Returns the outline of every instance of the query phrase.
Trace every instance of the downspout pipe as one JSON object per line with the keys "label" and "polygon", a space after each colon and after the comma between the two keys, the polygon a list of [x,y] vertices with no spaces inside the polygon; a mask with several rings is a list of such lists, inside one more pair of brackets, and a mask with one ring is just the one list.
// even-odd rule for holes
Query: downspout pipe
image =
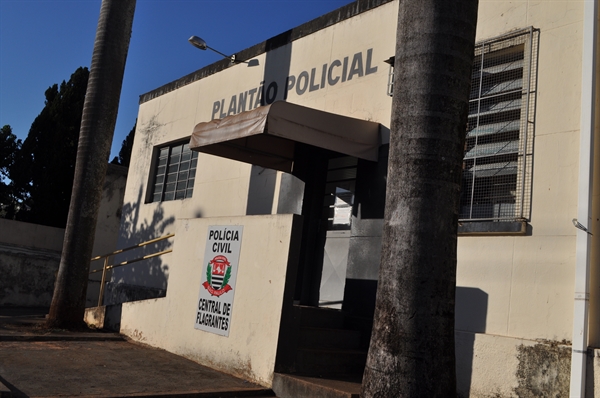
{"label": "downspout pipe", "polygon": [[577,219],[574,223],[579,222],[583,227],[576,230],[576,263],[571,366],[570,393],[570,398],[585,398],[586,372],[588,341],[588,326],[590,267],[591,235],[586,229],[591,227],[592,219],[593,158],[593,144],[595,125],[595,79],[597,27],[597,0],[588,1],[583,1],[584,7],[581,94],[580,140]]}

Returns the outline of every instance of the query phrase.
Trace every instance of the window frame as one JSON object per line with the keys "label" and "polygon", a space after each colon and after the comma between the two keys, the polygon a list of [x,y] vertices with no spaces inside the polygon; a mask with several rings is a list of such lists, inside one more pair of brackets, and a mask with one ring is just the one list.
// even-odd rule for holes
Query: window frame
{"label": "window frame", "polygon": [[[521,104],[518,108],[520,115],[518,119],[519,129],[512,133],[519,135],[517,140],[506,139],[508,146],[493,152],[492,145],[482,151],[480,158],[496,156],[499,161],[502,156],[516,153],[516,165],[514,197],[514,213],[506,216],[500,208],[503,204],[510,206],[510,201],[501,201],[493,202],[493,194],[488,199],[487,205],[494,213],[498,204],[498,216],[486,217],[474,217],[471,210],[470,217],[461,217],[464,203],[465,174],[468,166],[469,138],[466,137],[463,165],[463,176],[459,214],[458,235],[524,235],[528,233],[527,223],[531,220],[534,140],[537,81],[539,28],[530,27],[475,43],[474,66],[472,73],[472,81],[478,71],[475,67],[483,62],[484,68],[479,69],[479,78],[482,79],[485,66],[485,54],[498,54],[502,51],[510,51],[522,46],[522,78],[520,95],[517,90],[507,94],[520,98]],[[387,89],[387,95],[392,96],[394,65],[394,57],[390,57],[386,62],[390,67]],[[482,97],[478,94],[477,98],[469,98],[469,118],[480,117],[481,112],[471,113],[473,101],[494,101],[489,97]],[[490,161],[480,164],[484,176],[486,167],[491,168]],[[468,206],[473,206],[474,197],[472,194]],[[482,80],[478,80],[477,87],[482,87]],[[485,150],[491,150],[491,154],[485,155]],[[499,97],[506,94],[501,92]],[[475,182],[477,177],[472,177]],[[469,187],[474,189],[474,184]],[[488,174],[493,172],[488,170]]]}
{"label": "window frame", "polygon": [[[524,234],[526,229],[523,225],[530,221],[531,210],[533,162],[534,121],[537,79],[537,44],[539,31],[531,27],[505,35],[476,43],[472,85],[469,103],[469,124],[465,145],[465,154],[463,166],[463,186],[459,216],[459,232],[474,234],[479,232],[488,233]],[[509,115],[497,119],[503,126],[487,134],[491,143],[477,144],[477,135],[487,127],[481,120],[488,118],[488,129],[494,124],[489,120],[502,114]],[[489,179],[488,194],[475,198],[477,188],[481,191],[486,190],[485,179]],[[492,82],[495,76],[511,72],[511,67],[514,71],[512,76]],[[514,227],[486,225],[490,223],[512,223]],[[476,200],[481,201],[480,214],[473,213],[477,205]],[[516,78],[514,73],[520,69],[521,77]],[[505,163],[501,170],[494,165]],[[512,130],[512,138],[504,131]],[[468,216],[463,212],[466,207],[469,211]],[[504,197],[500,194],[501,190],[506,190]],[[523,65],[515,67],[516,62]],[[483,86],[488,90],[484,94]],[[495,196],[492,191],[499,192]],[[508,207],[509,211],[501,209]]]}
{"label": "window frame", "polygon": [[151,173],[149,177],[149,183],[147,191],[146,203],[159,203],[168,201],[181,200],[187,199],[192,197],[198,160],[198,152],[189,150],[189,139],[154,147],[153,160],[151,166]]}

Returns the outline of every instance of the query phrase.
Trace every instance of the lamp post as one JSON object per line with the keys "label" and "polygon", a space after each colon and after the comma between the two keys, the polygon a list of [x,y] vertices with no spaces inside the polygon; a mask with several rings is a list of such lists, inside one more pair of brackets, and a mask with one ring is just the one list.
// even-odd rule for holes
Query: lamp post
{"label": "lamp post", "polygon": [[225,58],[230,59],[231,63],[232,64],[245,63],[249,66],[256,66],[260,63],[255,59],[249,61],[245,61],[237,60],[235,54],[229,56],[207,45],[203,39],[196,36],[191,36],[188,40],[193,46],[201,50],[206,50],[208,49],[216,53],[217,53]]}

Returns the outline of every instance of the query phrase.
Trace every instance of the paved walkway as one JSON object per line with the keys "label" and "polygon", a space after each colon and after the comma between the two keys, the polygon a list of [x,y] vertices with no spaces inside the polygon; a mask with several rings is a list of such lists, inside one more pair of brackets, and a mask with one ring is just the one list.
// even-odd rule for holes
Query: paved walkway
{"label": "paved walkway", "polygon": [[24,309],[0,307],[0,397],[203,397],[275,397],[271,390],[197,364],[174,354],[129,342],[117,334],[98,331],[77,333],[60,330],[45,330],[40,327],[47,309]]}

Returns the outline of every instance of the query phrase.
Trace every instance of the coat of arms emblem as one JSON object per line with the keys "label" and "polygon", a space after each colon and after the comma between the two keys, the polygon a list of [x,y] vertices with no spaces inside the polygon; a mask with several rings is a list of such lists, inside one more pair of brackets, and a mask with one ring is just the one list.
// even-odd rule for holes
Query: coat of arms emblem
{"label": "coat of arms emblem", "polygon": [[233,289],[231,287],[228,283],[231,276],[231,264],[225,256],[221,255],[217,255],[207,264],[206,281],[202,284],[212,296],[219,296]]}

